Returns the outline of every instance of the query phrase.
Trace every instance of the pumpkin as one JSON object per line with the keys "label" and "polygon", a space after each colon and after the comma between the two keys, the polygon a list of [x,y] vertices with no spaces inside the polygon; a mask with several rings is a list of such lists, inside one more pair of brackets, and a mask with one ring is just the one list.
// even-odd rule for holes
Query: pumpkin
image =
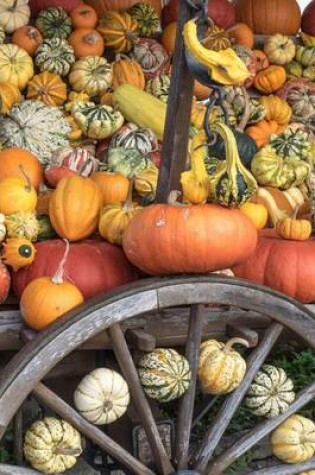
{"label": "pumpkin", "polygon": [[71,26],[71,19],[63,8],[59,7],[51,7],[41,11],[37,17],[35,24],[39,31],[43,34],[44,38],[53,38],[66,39],[70,34],[72,29]]}
{"label": "pumpkin", "polygon": [[[90,99],[89,95],[87,93],[83,92],[78,92],[71,90],[69,93],[68,98],[68,102],[64,105],[64,109],[71,112],[72,107],[78,102],[88,102]],[[69,120],[69,117],[72,118],[72,116],[68,116],[68,118]]]}
{"label": "pumpkin", "polygon": [[266,69],[269,65],[269,61],[267,56],[264,52],[260,50],[254,49],[253,52],[255,56],[256,60],[257,68],[257,72],[261,70]]}
{"label": "pumpkin", "polygon": [[293,80],[287,81],[285,85],[277,92],[277,95],[288,103],[292,110],[292,120],[295,121],[308,124],[315,114],[314,97],[315,99],[315,84],[304,79],[300,78]]}
{"label": "pumpkin", "polygon": [[38,470],[42,473],[47,474],[51,474],[62,473],[75,465],[82,452],[82,443],[80,433],[72,426],[68,422],[51,417],[46,417],[42,420],[39,420],[33,423],[31,427],[26,431],[24,441],[24,455],[34,469]]}
{"label": "pumpkin", "polygon": [[45,169],[44,173],[46,182],[50,187],[55,188],[56,188],[58,184],[62,179],[67,177],[68,178],[74,176],[78,176],[77,172],[69,169],[69,168],[65,166],[51,165],[53,166],[48,165]]}
{"label": "pumpkin", "polygon": [[306,241],[310,236],[312,232],[312,226],[309,220],[303,219],[297,219],[298,205],[291,217],[286,217],[277,221],[276,227],[276,231],[278,235],[284,239],[290,240],[301,241]]}
{"label": "pumpkin", "polygon": [[156,97],[163,102],[166,103],[168,102],[168,99],[170,88],[171,79],[169,75],[165,74],[161,74],[161,75],[155,77],[147,81],[145,89],[148,93]]}
{"label": "pumpkin", "polygon": [[266,96],[262,96],[259,100],[260,103],[264,108],[266,112],[265,119],[269,121],[276,121],[280,125],[285,125],[289,123],[292,115],[292,111],[291,108],[287,102],[277,96],[270,94],[272,95]]}
{"label": "pumpkin", "polygon": [[86,177],[97,171],[99,167],[99,161],[94,157],[90,151],[85,148],[75,147],[77,148],[67,147],[61,147],[54,152],[51,157],[50,164],[57,166],[62,166],[66,167],[70,170],[75,172],[82,176]]}
{"label": "pumpkin", "polygon": [[79,4],[73,8],[70,12],[70,16],[73,28],[76,29],[80,28],[84,28],[95,29],[98,19],[97,14],[93,7],[85,4]]}
{"label": "pumpkin", "polygon": [[33,245],[29,239],[23,238],[9,238],[3,243],[2,258],[3,262],[11,267],[15,272],[20,269],[31,264],[34,260],[36,251]]}
{"label": "pumpkin", "polygon": [[65,76],[69,73],[71,65],[75,62],[75,58],[74,51],[72,47],[66,40],[59,38],[53,38],[44,40],[38,48],[36,52],[35,62],[38,68],[42,71],[46,70],[57,74],[61,76]]}
{"label": "pumpkin", "polygon": [[296,51],[296,47],[292,39],[284,35],[278,33],[267,38],[264,43],[264,50],[269,60],[272,64],[283,65],[293,60],[295,56]]}
{"label": "pumpkin", "polygon": [[143,90],[145,86],[145,80],[144,73],[139,63],[125,56],[117,54],[114,63],[112,64],[113,72],[113,80],[112,85],[114,89],[123,84],[131,84]]}
{"label": "pumpkin", "polygon": [[[212,19],[215,24],[224,29],[228,28],[235,24],[235,8],[234,3],[227,0],[210,0],[207,5],[208,11],[208,17]],[[180,0],[171,0],[163,7],[163,24],[166,25],[177,20],[179,9]]]}
{"label": "pumpkin", "polygon": [[27,212],[35,210],[37,199],[37,195],[35,190],[25,172],[23,170],[24,178],[16,177],[7,177],[0,180],[0,213],[7,215],[21,211]]}
{"label": "pumpkin", "polygon": [[[80,242],[70,243],[70,247],[68,256],[64,265],[64,272],[68,279],[78,287],[86,300],[96,295],[132,281],[136,279],[136,272],[129,263],[120,248],[104,241],[90,240],[85,240]],[[23,291],[28,284],[35,279],[45,276],[53,276],[59,261],[61,261],[65,248],[63,240],[53,239],[52,240],[41,242],[35,244],[36,254],[35,260],[32,265],[27,268],[21,270],[13,275],[13,288],[16,295],[20,298]],[[85,271],[90,268],[90,272]]]}
{"label": "pumpkin", "polygon": [[0,114],[7,114],[13,106],[17,103],[21,102],[22,98],[19,88],[17,86],[13,85],[8,82],[0,82]]}
{"label": "pumpkin", "polygon": [[168,72],[170,68],[170,58],[167,52],[163,46],[155,40],[146,38],[141,38],[134,46],[130,54],[131,58],[138,62],[141,66],[145,76],[145,79],[148,80],[164,72]]}
{"label": "pumpkin", "polygon": [[253,32],[249,26],[247,24],[243,23],[237,23],[227,30],[228,35],[231,41],[238,45],[240,45],[245,46],[249,48],[253,48],[254,42],[254,36]]}
{"label": "pumpkin", "polygon": [[67,86],[57,74],[51,73],[49,71],[45,71],[35,76],[29,81],[27,88],[27,99],[35,100],[40,101],[49,106],[57,107],[62,105],[66,101],[67,97]]}
{"label": "pumpkin", "polygon": [[48,162],[53,151],[62,146],[68,145],[69,141],[67,137],[71,129],[61,111],[57,108],[53,107],[49,107],[42,103],[37,101],[26,100],[20,104],[15,105],[11,110],[7,116],[0,116],[0,142],[5,147],[13,147],[24,148],[33,154],[43,163]]}
{"label": "pumpkin", "polygon": [[260,34],[271,35],[276,33],[280,33],[286,35],[296,35],[300,28],[301,20],[301,13],[300,8],[296,0],[262,0],[258,2],[255,0],[237,0],[235,4],[236,8],[236,15],[237,21],[243,22],[250,26],[255,34]]}
{"label": "pumpkin", "polygon": [[5,224],[7,232],[7,236],[10,238],[23,238],[27,239],[31,241],[36,241],[39,230],[39,226],[38,222],[36,218],[36,213],[32,212],[16,212],[5,217]]}
{"label": "pumpkin", "polygon": [[6,266],[1,262],[0,263],[0,303],[4,303],[7,298],[10,290],[11,282],[11,277],[9,272]]}
{"label": "pumpkin", "polygon": [[[111,11],[120,11],[127,10],[135,4],[138,3],[138,0],[102,0],[102,3],[98,0],[88,0],[84,3],[90,4],[97,12],[99,18],[101,18],[106,12]],[[153,6],[155,10],[160,16],[162,8],[161,0],[142,0],[141,4],[142,3],[148,4]]]}
{"label": "pumpkin", "polygon": [[199,82],[195,80],[194,83],[194,95],[196,96],[197,100],[201,101],[207,99],[210,95],[212,92],[212,90]]}
{"label": "pumpkin", "polygon": [[263,120],[251,126],[246,128],[246,133],[255,140],[256,143],[259,148],[265,145],[269,142],[269,139],[272,134],[276,134],[284,129],[281,125],[280,127],[277,122],[273,120],[269,121]]}
{"label": "pumpkin", "polygon": [[314,64],[315,60],[315,46],[307,46],[297,45],[296,48],[296,52],[295,59],[301,66],[306,67],[311,66]]}
{"label": "pumpkin", "polygon": [[119,147],[126,149],[136,149],[145,155],[158,150],[158,142],[156,137],[152,130],[148,128],[139,127],[134,124],[130,122],[126,124],[115,133],[110,140],[109,149]]}
{"label": "pumpkin", "polygon": [[104,41],[101,35],[96,30],[89,28],[79,28],[72,32],[68,39],[69,44],[73,47],[74,53],[77,58],[82,58],[88,56],[95,56],[100,57],[103,55],[105,47]]}
{"label": "pumpkin", "polygon": [[97,29],[104,39],[106,47],[110,48],[116,52],[129,52],[138,40],[139,33],[138,32],[138,23],[126,12],[109,11],[100,20]]}
{"label": "pumpkin", "polygon": [[107,91],[111,84],[113,79],[113,73],[112,68],[105,58],[94,56],[88,56],[80,59],[72,66],[69,78],[70,85],[75,91],[87,93],[89,96],[102,94]]}
{"label": "pumpkin", "polygon": [[158,348],[142,357],[138,364],[138,372],[141,383],[145,393],[150,398],[162,402],[168,402],[180,398],[187,390],[189,386],[191,378],[191,373],[188,361],[174,349],[168,348]]}
{"label": "pumpkin", "polygon": [[[49,216],[53,227],[59,236],[74,241],[82,239],[87,237],[93,233],[97,227],[99,213],[102,201],[101,191],[96,183],[88,178],[78,176],[74,176],[69,178],[65,178],[59,182],[56,189],[52,194],[49,206]],[[82,196],[84,196],[84,200],[82,203]]]}
{"label": "pumpkin", "polygon": [[285,463],[302,463],[313,457],[315,452],[315,425],[313,421],[297,414],[293,414],[281,424],[277,428],[271,435],[272,454]]}
{"label": "pumpkin", "polygon": [[175,50],[176,39],[177,29],[177,22],[172,22],[163,29],[161,37],[161,42],[163,46],[169,55],[173,54]]}
{"label": "pumpkin", "polygon": [[276,91],[282,87],[286,80],[286,74],[285,70],[282,66],[276,65],[271,65],[265,69],[258,72],[254,80],[254,86],[261,92],[265,94],[270,94]]}
{"label": "pumpkin", "polygon": [[264,364],[256,375],[247,393],[244,401],[247,408],[256,416],[263,416],[269,419],[276,417],[285,412],[293,401],[295,400],[295,395],[293,382],[287,375],[283,369],[268,364]]}
{"label": "pumpkin", "polygon": [[118,203],[122,203],[126,201],[128,193],[129,181],[123,174],[119,173],[114,173],[99,171],[91,175],[91,179],[96,182],[99,186],[101,190],[102,194],[102,206]]}
{"label": "pumpkin", "polygon": [[69,281],[64,280],[64,266],[69,250],[69,244],[66,240],[66,248],[62,259],[59,263],[55,273],[52,277],[40,277],[33,280],[25,287],[20,300],[20,312],[26,324],[35,330],[41,330],[67,312],[83,302],[83,298],[82,294],[77,286]]}
{"label": "pumpkin", "polygon": [[34,27],[29,25],[25,25],[15,30],[10,41],[14,44],[25,50],[29,55],[33,56],[35,53],[39,45],[42,43],[43,39],[42,35],[38,29]]}
{"label": "pumpkin", "polygon": [[204,152],[203,134],[197,133],[192,140],[190,158],[190,170],[181,173],[180,180],[183,191],[183,201],[194,204],[201,204],[206,202],[209,194],[209,180],[207,171],[205,165],[204,156]]}
{"label": "pumpkin", "polygon": [[265,205],[258,203],[246,202],[242,205],[241,205],[240,209],[253,223],[257,229],[261,229],[265,227],[267,223],[268,217],[268,211]]}
{"label": "pumpkin", "polygon": [[12,33],[18,28],[27,25],[29,21],[31,12],[27,2],[24,0],[2,0],[0,4],[0,26],[8,33]]}
{"label": "pumpkin", "polygon": [[80,4],[82,4],[81,0],[29,0],[29,5],[31,9],[32,15],[34,17],[36,17],[40,11],[44,10],[51,7],[62,7],[65,11],[69,13],[74,7]]}
{"label": "pumpkin", "polygon": [[[135,265],[149,274],[196,273],[205,273],[221,269],[228,268],[235,263],[245,260],[254,251],[257,241],[257,232],[253,224],[241,211],[228,209],[214,204],[176,206],[167,204],[158,204],[142,209],[130,222],[123,236],[123,246],[128,259]],[[232,247],[228,244],[232,241],[236,244]],[[194,232],[198,226],[198,235]]]}
{"label": "pumpkin", "polygon": [[142,2],[138,2],[127,11],[135,21],[136,20],[138,24],[138,29],[140,37],[148,37],[153,36],[158,28],[160,23],[159,19],[159,15],[156,11],[152,5]]}
{"label": "pumpkin", "polygon": [[92,102],[82,103],[84,102],[79,102],[73,107],[71,112],[76,122],[87,137],[99,140],[112,136],[122,125],[124,121],[123,115],[118,111],[109,106],[103,105],[98,105]]}
{"label": "pumpkin", "polygon": [[29,54],[21,48],[13,44],[0,44],[0,76],[2,82],[8,82],[13,85],[17,86],[20,90],[24,89],[28,82],[32,77],[34,73],[33,62]]}
{"label": "pumpkin", "polygon": [[74,394],[74,404],[83,417],[92,423],[98,425],[110,424],[123,416],[126,411],[130,401],[130,396],[128,386],[126,382],[122,376],[114,370],[106,368],[97,368],[83,378],[77,387]]}
{"label": "pumpkin", "polygon": [[124,174],[128,178],[136,178],[141,173],[152,168],[156,168],[153,163],[149,156],[145,155],[136,149],[127,148],[119,147],[114,148],[109,148],[108,155],[107,168],[109,171],[116,172]]}
{"label": "pumpkin", "polygon": [[301,28],[303,32],[309,35],[314,36],[315,36],[314,18],[315,12],[315,4],[314,0],[311,0],[306,7],[303,12],[302,19]]}
{"label": "pumpkin", "polygon": [[249,344],[246,340],[239,338],[232,338],[225,344],[215,340],[209,340],[205,341],[201,344],[199,361],[198,366],[198,376],[203,392],[210,394],[226,394],[231,392],[240,385],[244,378],[246,370],[246,363],[242,356],[237,351],[233,349],[233,345],[238,343],[248,348]]}
{"label": "pumpkin", "polygon": [[29,179],[32,185],[36,188],[44,181],[43,176],[43,167],[37,159],[35,155],[21,148],[6,148],[0,152],[0,180],[13,176],[18,177],[23,177],[22,168],[25,173]]}

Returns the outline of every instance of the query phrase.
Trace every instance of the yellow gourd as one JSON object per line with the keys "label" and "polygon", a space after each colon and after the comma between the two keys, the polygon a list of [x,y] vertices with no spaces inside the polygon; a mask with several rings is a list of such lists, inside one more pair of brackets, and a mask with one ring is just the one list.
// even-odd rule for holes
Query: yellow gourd
{"label": "yellow gourd", "polygon": [[1,82],[0,85],[0,114],[7,114],[10,110],[15,104],[20,102],[22,98],[19,88],[15,85],[12,84],[8,82]]}
{"label": "yellow gourd", "polygon": [[204,160],[207,154],[207,148],[205,145],[205,135],[204,131],[201,131],[194,136],[191,147],[192,152],[191,155],[191,169],[182,173],[180,179],[183,190],[183,197],[184,201],[194,204],[201,204],[206,202],[209,194],[209,188],[210,186],[209,179]]}
{"label": "yellow gourd", "polygon": [[267,223],[268,217],[268,211],[266,207],[262,204],[257,203],[245,202],[240,208],[241,211],[248,216],[248,217],[253,223],[257,229],[261,229],[265,227]]}
{"label": "yellow gourd", "polygon": [[35,210],[37,202],[37,195],[35,189],[31,184],[29,179],[25,174],[25,178],[15,177],[9,177],[5,178],[0,181],[0,213],[7,215],[19,212],[30,212]]}

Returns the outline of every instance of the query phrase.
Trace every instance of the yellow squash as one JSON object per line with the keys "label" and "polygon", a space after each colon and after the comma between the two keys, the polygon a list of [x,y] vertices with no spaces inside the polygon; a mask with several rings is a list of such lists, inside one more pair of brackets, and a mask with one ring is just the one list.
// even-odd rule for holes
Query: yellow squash
{"label": "yellow squash", "polygon": [[208,174],[206,170],[204,159],[207,157],[207,147],[205,144],[206,139],[204,131],[201,131],[194,136],[191,147],[192,151],[191,156],[191,169],[182,173],[180,179],[183,190],[183,195],[184,201],[194,204],[201,204],[206,202],[209,194],[209,190],[210,186]]}

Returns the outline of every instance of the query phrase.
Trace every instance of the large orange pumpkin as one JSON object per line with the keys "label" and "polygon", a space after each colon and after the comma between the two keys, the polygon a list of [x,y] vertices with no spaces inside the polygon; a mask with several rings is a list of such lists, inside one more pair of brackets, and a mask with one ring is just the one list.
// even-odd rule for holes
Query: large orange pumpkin
{"label": "large orange pumpkin", "polygon": [[63,178],[58,184],[50,199],[49,210],[49,215],[52,226],[60,237],[75,241],[86,238],[92,234],[97,227],[99,215],[102,203],[102,195],[98,184],[91,179],[78,176]]}
{"label": "large orange pumpkin", "polygon": [[32,185],[36,188],[42,183],[44,182],[43,169],[42,165],[38,160],[35,155],[26,150],[19,148],[13,147],[15,148],[10,148],[0,151],[0,180],[5,178],[14,176],[19,177],[23,177],[21,166],[23,170],[28,177]]}
{"label": "large orange pumpkin", "polygon": [[123,236],[123,247],[128,259],[136,266],[145,272],[152,275],[182,273],[205,273],[226,268],[241,262],[245,259],[254,251],[257,240],[257,232],[254,226],[247,216],[239,210],[224,208],[215,204],[193,205],[180,205],[156,204],[143,209],[131,220]]}
{"label": "large orange pumpkin", "polygon": [[260,231],[257,248],[246,261],[233,268],[233,271],[237,277],[245,278],[256,283],[268,286],[298,300],[303,303],[315,302],[315,239],[313,238],[306,241],[293,241],[285,240],[278,236],[275,230],[267,229]]}
{"label": "large orange pumpkin", "polygon": [[[108,11],[119,11],[126,10],[133,6],[134,4],[138,3],[138,0],[101,0],[103,1],[97,0],[85,0],[85,3],[92,6],[95,10],[100,18]],[[143,3],[149,4],[153,6],[161,17],[162,4],[161,0],[142,0]]]}
{"label": "large orange pumpkin", "polygon": [[257,34],[262,34],[271,35],[277,33],[281,33],[285,35],[296,35],[300,28],[301,20],[301,13],[300,8],[296,0],[236,0],[235,4],[236,8],[236,15],[237,21],[245,23]]}

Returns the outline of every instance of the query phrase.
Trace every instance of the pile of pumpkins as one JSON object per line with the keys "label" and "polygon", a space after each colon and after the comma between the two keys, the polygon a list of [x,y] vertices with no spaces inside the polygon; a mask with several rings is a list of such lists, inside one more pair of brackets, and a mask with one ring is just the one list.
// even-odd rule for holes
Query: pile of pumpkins
{"label": "pile of pumpkins", "polygon": [[[139,269],[146,274],[205,273],[231,268],[236,275],[269,285],[305,302],[315,300],[315,292],[300,274],[292,277],[294,286],[288,276],[310,266],[312,248],[310,216],[315,209],[313,163],[315,145],[313,133],[315,108],[315,61],[314,0],[302,16],[295,0],[278,1],[276,11],[267,11],[268,1],[239,0],[233,5],[227,0],[209,0],[208,12],[210,20],[204,40],[198,38],[195,18],[186,23],[183,34],[185,46],[221,89],[220,99],[216,90],[195,81],[187,165],[181,176],[182,193],[173,190],[167,203],[154,205],[174,54],[179,0],[171,0],[162,8],[160,0],[67,1],[63,0],[0,0],[0,235],[2,250],[0,297],[4,301],[11,286],[20,300],[22,316],[31,328],[39,331],[64,313],[97,294],[137,279]],[[306,263],[285,271],[280,256],[293,252]],[[254,49],[254,34],[265,34],[262,50]],[[293,38],[299,31],[302,20],[303,32]]]}
{"label": "pile of pumpkins", "polygon": [[[75,465],[83,450],[82,436],[69,422],[52,417],[46,417],[35,422],[25,433],[24,446],[24,455],[28,462],[41,473],[48,474],[62,473]],[[101,367],[84,376],[73,393],[73,402],[76,409],[87,421],[98,426],[102,426],[113,423],[126,414],[130,401],[130,394],[127,382],[121,374],[109,368]],[[180,399],[188,389],[191,379],[191,372],[187,359],[172,348],[158,348],[142,356],[137,366],[140,383],[147,397],[158,403],[165,403]],[[246,360],[233,346],[237,344],[249,347],[248,342],[241,338],[235,337],[225,343],[215,340],[207,340],[201,343],[198,367],[198,378],[200,387],[203,393],[218,396],[231,393],[243,383],[246,371]],[[272,419],[286,412],[295,399],[294,383],[282,369],[271,364],[264,364],[257,373],[248,388],[243,404],[254,416]],[[315,425],[313,421],[298,414],[292,414],[272,432],[270,441],[273,455],[283,462],[293,464],[305,462],[315,455]]]}

